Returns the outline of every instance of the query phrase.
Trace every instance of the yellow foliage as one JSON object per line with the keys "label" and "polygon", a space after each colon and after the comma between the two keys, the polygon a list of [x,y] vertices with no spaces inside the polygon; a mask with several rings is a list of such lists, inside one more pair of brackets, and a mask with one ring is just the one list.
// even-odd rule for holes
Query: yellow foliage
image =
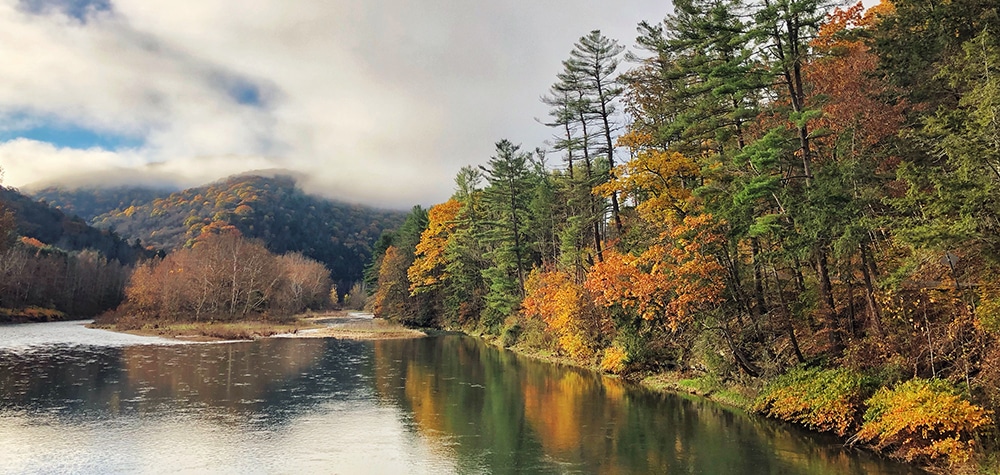
{"label": "yellow foliage", "polygon": [[692,160],[679,153],[654,147],[652,136],[638,131],[631,131],[619,139],[619,145],[630,147],[634,158],[616,168],[615,178],[595,188],[596,193],[606,196],[616,192],[633,199],[637,202],[637,210],[642,217],[650,222],[674,223],[680,220],[694,208],[691,191],[691,181],[701,175],[698,165]]}
{"label": "yellow foliage", "polygon": [[871,381],[858,373],[847,369],[825,370],[817,368],[795,368],[774,380],[761,394],[750,408],[754,411],[785,421],[800,423],[817,431],[829,431],[841,435],[856,427],[863,401],[870,392]]}
{"label": "yellow foliage", "polygon": [[428,212],[428,225],[421,235],[421,239],[415,249],[415,260],[406,272],[411,283],[409,289],[412,294],[431,288],[449,276],[443,269],[445,265],[445,250],[448,242],[457,224],[455,220],[462,206],[460,202],[453,198],[446,202],[432,207]]}
{"label": "yellow foliage", "polygon": [[542,318],[548,328],[557,335],[560,348],[572,357],[583,359],[592,357],[596,343],[593,335],[600,324],[600,318],[591,303],[592,299],[583,287],[573,281],[568,273],[559,271],[542,272],[536,269],[529,276],[525,284],[527,294],[522,304],[522,311],[527,318]]}
{"label": "yellow foliage", "polygon": [[617,345],[613,345],[605,350],[600,365],[601,370],[609,373],[620,374],[625,370],[628,357],[626,351]]}
{"label": "yellow foliage", "polygon": [[892,389],[882,388],[867,401],[868,409],[864,415],[865,422],[856,436],[857,440],[872,443],[878,450],[893,449],[892,454],[909,461],[921,458],[934,459],[947,457],[950,462],[966,462],[974,452],[975,442],[972,437],[977,430],[992,423],[988,411],[964,399],[947,381],[915,379],[901,384]]}

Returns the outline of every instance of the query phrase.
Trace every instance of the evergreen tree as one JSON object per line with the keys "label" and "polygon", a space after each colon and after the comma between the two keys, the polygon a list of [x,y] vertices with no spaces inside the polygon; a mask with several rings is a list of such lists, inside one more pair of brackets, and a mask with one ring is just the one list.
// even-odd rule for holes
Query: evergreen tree
{"label": "evergreen tree", "polygon": [[483,206],[486,219],[486,227],[481,237],[487,249],[485,256],[490,262],[490,266],[482,271],[488,289],[485,297],[486,307],[485,327],[492,329],[500,320],[513,312],[524,295],[524,282],[532,261],[530,251],[533,244],[527,240],[526,228],[530,218],[530,194],[536,180],[530,166],[530,154],[521,151],[519,147],[506,140],[502,140],[496,144],[496,155],[482,168],[488,185],[483,191]]}

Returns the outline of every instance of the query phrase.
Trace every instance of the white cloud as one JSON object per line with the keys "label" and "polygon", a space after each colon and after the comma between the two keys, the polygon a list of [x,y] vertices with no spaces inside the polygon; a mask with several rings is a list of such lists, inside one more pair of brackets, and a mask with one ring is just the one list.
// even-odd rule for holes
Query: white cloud
{"label": "white cloud", "polygon": [[[174,0],[113,0],[110,11],[95,11],[83,22],[50,9],[41,14],[27,12],[14,0],[0,1],[0,117],[58,122],[141,139],[141,148],[121,151],[73,150],[27,141],[0,143],[0,166],[6,170],[5,184],[18,185],[101,169],[135,168],[150,163],[197,183],[253,168],[287,167],[310,175],[313,188],[333,196],[398,207],[442,201],[452,192],[452,176],[465,164],[486,162],[498,138],[507,138],[531,148],[541,145],[550,132],[533,120],[546,114],[539,101],[577,38],[596,27],[630,45],[637,21],[662,19],[670,5],[658,0],[607,1],[579,0],[470,2],[466,0],[390,1],[340,0],[286,1],[268,0],[178,2]],[[233,97],[233,88],[253,86],[263,104],[242,104]],[[4,121],[0,130],[24,125]]]}

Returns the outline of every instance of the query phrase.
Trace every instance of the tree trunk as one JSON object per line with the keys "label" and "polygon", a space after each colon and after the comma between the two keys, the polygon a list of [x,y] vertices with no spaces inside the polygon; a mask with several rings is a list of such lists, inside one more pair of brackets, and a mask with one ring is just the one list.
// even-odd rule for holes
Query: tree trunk
{"label": "tree trunk", "polygon": [[775,282],[777,294],[785,317],[784,322],[785,331],[788,335],[797,359],[800,364],[805,363],[805,359],[801,351],[796,337],[792,320],[792,315],[789,307],[785,299],[783,289],[775,267],[772,264],[771,269]]}
{"label": "tree trunk", "polygon": [[885,332],[881,320],[880,311],[875,296],[875,290],[873,284],[872,274],[869,269],[870,269],[868,250],[867,243],[863,242],[860,244],[861,268],[865,286],[865,296],[869,308],[870,316],[879,336],[884,338]]}
{"label": "tree trunk", "polygon": [[828,328],[830,332],[830,341],[834,348],[839,349],[843,347],[843,340],[840,334],[840,327],[841,325],[834,298],[831,281],[829,275],[827,256],[825,249],[821,248],[817,251],[816,262],[816,267],[820,282],[820,297],[822,301],[828,308]]}
{"label": "tree trunk", "polygon": [[754,283],[754,289],[758,315],[766,314],[768,310],[766,305],[763,286],[763,281],[761,267],[762,267],[759,256],[760,250],[759,240],[756,238],[751,238],[751,255],[753,263]]}

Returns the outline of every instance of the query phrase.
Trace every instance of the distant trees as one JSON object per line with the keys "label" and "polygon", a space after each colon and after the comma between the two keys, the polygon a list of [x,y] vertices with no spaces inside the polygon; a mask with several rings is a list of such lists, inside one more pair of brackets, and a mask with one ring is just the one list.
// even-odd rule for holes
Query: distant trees
{"label": "distant trees", "polygon": [[0,308],[8,309],[15,316],[30,306],[56,310],[70,317],[92,317],[117,306],[123,300],[123,291],[131,269],[115,260],[108,260],[93,250],[68,253],[42,244],[36,240],[26,239],[15,243],[0,253]]}
{"label": "distant trees", "polygon": [[328,306],[331,283],[328,270],[320,263],[295,253],[278,256],[268,252],[261,243],[243,238],[236,233],[230,232],[210,236],[190,248],[175,251],[162,259],[147,261],[136,269],[126,289],[126,301],[110,319],[132,316],[173,320],[237,320],[252,316],[286,316],[308,309]]}
{"label": "distant trees", "polygon": [[14,232],[16,225],[15,217],[12,211],[5,206],[3,202],[0,202],[0,251],[5,251],[10,245],[12,241]]}
{"label": "distant trees", "polygon": [[[0,312],[0,321],[28,317],[38,312],[30,308],[47,310],[46,315],[60,312],[66,317],[91,317],[117,306],[122,300],[124,287],[131,269],[116,259],[107,259],[106,255],[93,249],[84,249],[87,243],[106,249],[122,259],[134,258],[139,252],[128,247],[124,240],[98,231],[66,218],[62,214],[39,203],[35,203],[14,191],[0,187]],[[31,229],[38,224],[28,222],[24,227],[38,236],[58,236],[61,243],[78,249],[68,251],[51,246],[33,237],[18,237],[18,220],[14,210],[15,206],[30,217],[41,214],[52,220],[41,219],[41,223],[57,229]]]}

